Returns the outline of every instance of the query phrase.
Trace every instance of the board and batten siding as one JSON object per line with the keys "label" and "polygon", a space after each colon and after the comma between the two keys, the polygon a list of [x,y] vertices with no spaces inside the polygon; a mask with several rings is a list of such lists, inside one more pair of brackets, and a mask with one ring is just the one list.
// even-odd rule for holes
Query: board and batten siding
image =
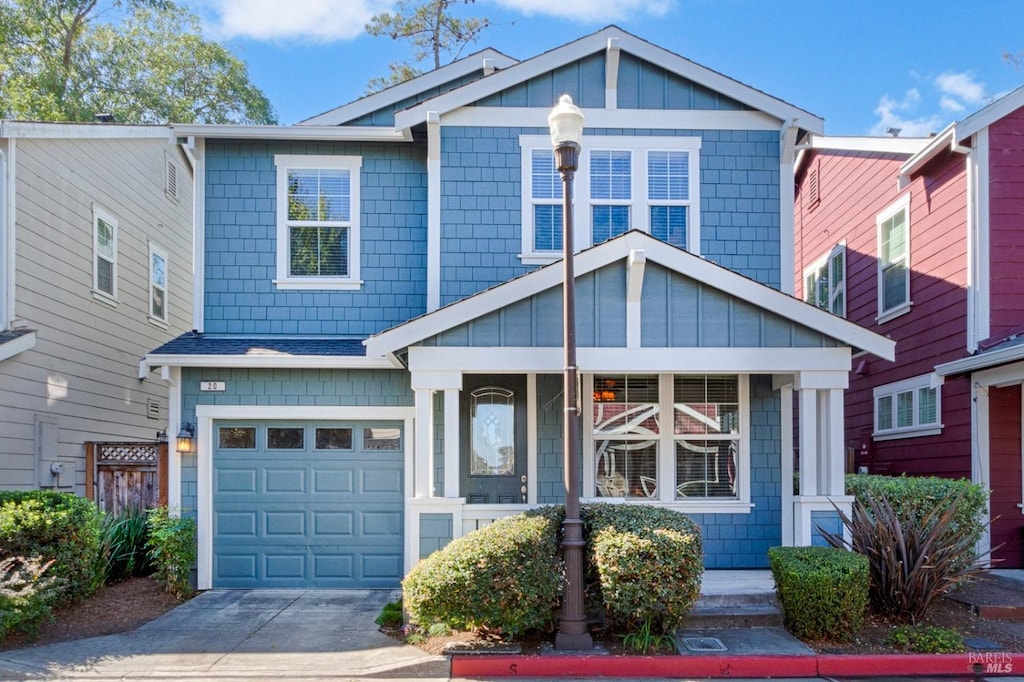
{"label": "board and batten siding", "polygon": [[1021,216],[1024,211],[1024,140],[1020,134],[1024,121],[1024,109],[1019,109],[992,124],[989,133],[989,209],[990,253],[991,339],[1001,339],[1019,329],[1022,322],[1021,310],[1024,299],[1024,232],[1021,228]]}
{"label": "board and batten siding", "polygon": [[[84,493],[84,441],[151,441],[166,424],[169,388],[154,374],[139,382],[138,360],[153,348],[192,327],[192,199],[188,165],[179,149],[162,138],[120,139],[19,139],[15,141],[16,270],[15,315],[20,324],[37,331],[36,347],[0,363],[0,381],[5,399],[0,402],[0,488],[26,489],[53,483],[39,478],[39,458],[75,460],[74,492]],[[117,306],[93,297],[93,208],[95,204],[117,219]],[[149,322],[149,242],[164,248],[168,257],[168,325]],[[165,196],[165,154],[176,161],[178,169],[177,201]],[[148,415],[147,401],[156,401],[159,409],[156,420]]]}

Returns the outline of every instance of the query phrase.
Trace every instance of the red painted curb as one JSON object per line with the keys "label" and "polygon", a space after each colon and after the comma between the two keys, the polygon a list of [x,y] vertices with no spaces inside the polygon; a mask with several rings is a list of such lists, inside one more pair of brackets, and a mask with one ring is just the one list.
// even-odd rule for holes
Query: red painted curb
{"label": "red painted curb", "polygon": [[859,655],[757,656],[616,656],[551,654],[543,656],[489,655],[453,655],[451,661],[451,676],[458,677],[695,677],[707,678],[770,677],[855,677],[924,675],[945,676],[982,675],[991,676],[1009,675],[1024,670],[1024,654],[1004,652],[977,652],[959,654]]}

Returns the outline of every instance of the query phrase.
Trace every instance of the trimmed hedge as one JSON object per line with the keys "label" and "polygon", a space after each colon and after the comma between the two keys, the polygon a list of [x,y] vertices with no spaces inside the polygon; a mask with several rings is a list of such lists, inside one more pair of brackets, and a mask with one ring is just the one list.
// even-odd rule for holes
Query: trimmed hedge
{"label": "trimmed hedge", "polygon": [[73,494],[39,490],[29,491],[0,491],[0,559],[11,557],[38,557],[44,561],[55,560],[46,575],[55,577],[54,604],[68,603],[79,600],[93,593],[102,583],[100,555],[100,533],[102,514],[91,501]]}
{"label": "trimmed hedge", "polygon": [[848,551],[831,547],[813,547],[774,547],[769,549],[769,561],[783,613],[786,628],[798,637],[806,639],[843,641],[848,639],[862,627],[868,603],[870,578],[867,557]]}
{"label": "trimmed hedge", "polygon": [[959,497],[958,506],[951,525],[951,531],[964,527],[972,528],[973,541],[977,541],[984,529],[981,521],[989,494],[983,487],[966,479],[954,479],[934,477],[900,476],[887,476],[868,474],[848,474],[846,478],[846,491],[866,503],[868,493],[875,499],[886,498],[902,521],[919,521],[926,517],[939,502],[954,497]]}
{"label": "trimmed hedge", "polygon": [[558,602],[562,573],[558,544],[558,528],[555,514],[549,513],[520,514],[504,518],[452,542],[443,549],[422,560],[403,580],[403,604],[413,622],[425,628],[439,622],[458,629],[483,628],[513,635],[550,625]]}
{"label": "trimmed hedge", "polygon": [[622,504],[593,504],[584,506],[581,513],[588,542],[588,561],[592,572],[596,573],[601,599],[608,614],[613,622],[629,626],[644,622],[653,622],[665,632],[679,625],[699,598],[703,563],[702,541],[699,527],[685,514],[659,507]]}

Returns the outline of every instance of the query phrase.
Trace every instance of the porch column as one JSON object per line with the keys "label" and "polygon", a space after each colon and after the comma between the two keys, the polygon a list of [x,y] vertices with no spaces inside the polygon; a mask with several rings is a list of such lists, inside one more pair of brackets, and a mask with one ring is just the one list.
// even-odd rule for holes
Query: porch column
{"label": "porch column", "polygon": [[434,393],[441,390],[444,394],[443,413],[443,475],[444,497],[457,497],[459,474],[458,468],[459,438],[459,396],[462,386],[462,376],[460,372],[440,371],[412,371],[411,382],[415,395],[416,417],[416,436],[414,498],[435,497],[437,489],[436,473],[438,462],[434,426]]}
{"label": "porch column", "polygon": [[460,474],[459,469],[460,435],[459,406],[460,390],[452,388],[446,388],[444,394],[444,498],[455,498],[459,497]]}
{"label": "porch column", "polygon": [[844,428],[845,423],[844,408],[844,390],[836,388],[823,391],[825,398],[824,402],[827,407],[827,451],[832,454],[826,458],[827,468],[827,476],[825,482],[824,493],[831,496],[845,495],[845,474],[846,454]]}
{"label": "porch column", "polygon": [[818,452],[818,414],[817,391],[812,388],[799,388],[799,461],[800,465],[799,490],[801,496],[813,496],[818,494],[817,480]]}
{"label": "porch column", "polygon": [[434,450],[433,427],[433,391],[429,389],[417,389],[415,393],[415,465],[413,497],[422,498],[433,496],[433,470]]}

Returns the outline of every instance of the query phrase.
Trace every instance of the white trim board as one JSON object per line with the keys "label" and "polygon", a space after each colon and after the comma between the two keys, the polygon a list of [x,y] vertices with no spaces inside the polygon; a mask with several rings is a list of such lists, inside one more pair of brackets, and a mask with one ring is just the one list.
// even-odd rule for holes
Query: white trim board
{"label": "white trim board", "polygon": [[213,447],[213,422],[219,420],[263,420],[267,419],[317,421],[403,421],[404,460],[406,489],[405,496],[409,497],[408,482],[408,473],[412,465],[414,408],[387,406],[306,406],[198,405],[196,409],[197,520],[198,532],[197,589],[212,589],[213,557],[213,493],[212,489],[213,467],[212,457]]}
{"label": "white trim board", "polygon": [[[588,130],[597,128],[679,130],[738,130],[779,131],[779,123],[777,119],[758,111],[664,110],[643,110],[639,115],[637,110],[621,109],[585,109],[584,144],[587,138]],[[440,119],[443,126],[466,126],[531,127],[547,129],[547,117],[552,109],[533,107],[516,107],[466,106],[442,115]],[[551,146],[549,137],[547,147]]]}
{"label": "white trim board", "polygon": [[164,366],[173,367],[220,367],[268,369],[275,368],[327,368],[350,369],[396,369],[401,367],[385,357],[337,356],[313,355],[264,355],[260,356],[242,355],[219,355],[147,354],[143,360],[151,368]]}
{"label": "white trim board", "polygon": [[[895,360],[895,342],[846,320],[832,315],[793,297],[656,239],[642,232],[633,230],[575,255],[577,277],[618,261],[625,261],[633,250],[644,250],[648,262],[653,262],[833,338],[854,348],[869,352],[883,359]],[[464,323],[561,284],[563,275],[559,260],[554,263],[371,337],[364,341],[368,357],[378,357],[394,352]]]}
{"label": "white trim board", "polygon": [[392,142],[412,142],[412,137],[409,131],[397,130],[386,127],[359,126],[355,127],[325,126],[268,126],[225,124],[178,124],[170,127],[171,133],[175,138],[191,137],[200,138],[246,139],[295,140],[355,141]]}
{"label": "white trim board", "polygon": [[[170,125],[129,125],[90,123],[63,123],[12,121],[0,121],[0,138],[49,139],[129,139],[152,138],[169,138]],[[169,143],[174,140],[167,139]]]}

